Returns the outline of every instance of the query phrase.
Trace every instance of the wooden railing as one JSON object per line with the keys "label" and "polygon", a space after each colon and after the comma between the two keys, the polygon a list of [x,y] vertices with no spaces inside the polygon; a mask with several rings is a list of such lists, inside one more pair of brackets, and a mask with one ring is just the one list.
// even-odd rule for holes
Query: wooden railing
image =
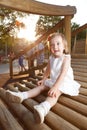
{"label": "wooden railing", "polygon": [[[84,25],[73,31],[71,35],[73,39],[74,36],[74,43],[72,51],[73,54],[75,54],[76,45],[77,43],[77,38],[78,34],[84,30],[86,30],[86,37],[84,41],[85,46],[84,44],[84,50],[83,54],[87,54],[87,24],[84,24]],[[80,50],[79,53],[80,54],[81,54]],[[80,42],[81,42],[81,41],[80,40]],[[83,46],[83,45],[82,44],[82,46]]]}
{"label": "wooden railing", "polygon": [[[27,47],[21,52],[13,58],[10,58],[10,76],[12,79],[14,74],[12,73],[14,73],[13,70],[13,61],[19,58],[21,55],[26,54],[26,52],[27,52],[37,45],[44,40],[48,39],[47,38],[47,36],[50,36],[48,35],[63,27],[64,21],[64,19],[61,20],[61,21],[52,28],[50,29],[46,32],[39,38],[31,45],[30,45]],[[32,59],[30,58],[34,58],[36,55],[36,51],[34,54],[27,58],[30,60]],[[40,50],[39,55],[41,52]],[[42,51],[43,51],[43,50],[42,49]],[[28,69],[29,71],[29,68]],[[28,73],[29,73],[29,72],[28,71]]]}
{"label": "wooden railing", "polygon": [[[13,62],[14,60],[19,58],[19,57],[27,52],[37,45],[44,40],[46,40],[47,36],[50,36],[48,35],[54,32],[59,29],[64,27],[64,19],[63,19],[58,23],[54,26],[54,27],[50,29],[46,32],[39,38],[34,42],[36,43],[32,43],[34,44],[28,46],[28,47],[24,49],[22,53],[19,53],[19,54],[14,57],[16,58],[11,58],[10,61],[10,77],[12,78],[14,74],[12,73],[14,73],[13,70]],[[74,44],[73,48],[72,53],[73,54],[75,50],[77,40],[76,39],[77,36],[79,32],[84,31],[82,30],[87,29],[87,24],[86,24],[82,26],[77,29],[71,33],[72,35],[70,36],[74,37]],[[83,53],[87,54],[87,30],[86,32],[86,37],[85,52]],[[29,59],[30,61],[32,57],[33,59],[36,55],[36,51],[33,55],[30,55],[32,56],[27,58]],[[40,51],[39,54],[41,53]],[[41,51],[43,51],[42,49]],[[27,66],[29,67],[29,65]],[[27,69],[29,70],[29,68]]]}

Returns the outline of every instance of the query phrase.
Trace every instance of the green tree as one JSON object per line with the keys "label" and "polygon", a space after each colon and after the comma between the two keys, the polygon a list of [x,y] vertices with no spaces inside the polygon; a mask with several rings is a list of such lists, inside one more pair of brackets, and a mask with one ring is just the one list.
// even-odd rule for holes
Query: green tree
{"label": "green tree", "polygon": [[57,24],[61,19],[61,17],[57,16],[43,16],[41,15],[36,25],[36,35],[41,35],[48,30]]}
{"label": "green tree", "polygon": [[71,25],[71,30],[73,31],[80,27],[80,25],[74,22],[72,22]]}
{"label": "green tree", "polygon": [[23,23],[19,23],[21,22],[16,20],[19,18],[22,18],[28,15],[30,15],[22,12],[21,12],[6,8],[0,8],[0,49],[3,49],[4,51],[5,46],[5,42],[9,41],[8,42],[8,49],[12,47],[12,44],[10,39],[15,36],[17,28],[18,30],[20,26],[22,27],[25,25]]}

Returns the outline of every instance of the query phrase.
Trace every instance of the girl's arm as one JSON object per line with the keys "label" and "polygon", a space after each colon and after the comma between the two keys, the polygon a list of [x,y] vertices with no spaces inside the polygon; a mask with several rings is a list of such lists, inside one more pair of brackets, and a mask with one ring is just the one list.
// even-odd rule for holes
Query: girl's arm
{"label": "girl's arm", "polygon": [[70,65],[70,56],[65,56],[64,60],[62,65],[60,74],[52,88],[49,90],[48,95],[53,97],[57,97],[56,96],[58,90],[58,87],[62,84],[65,77],[67,73],[68,69]]}
{"label": "girl's arm", "polygon": [[37,82],[39,83],[36,84],[40,85],[43,85],[44,80],[49,76],[50,72],[50,62],[49,60],[45,71],[43,75],[43,79]]}
{"label": "girl's arm", "polygon": [[50,74],[50,62],[49,60],[45,71],[43,75],[43,79],[45,80]]}

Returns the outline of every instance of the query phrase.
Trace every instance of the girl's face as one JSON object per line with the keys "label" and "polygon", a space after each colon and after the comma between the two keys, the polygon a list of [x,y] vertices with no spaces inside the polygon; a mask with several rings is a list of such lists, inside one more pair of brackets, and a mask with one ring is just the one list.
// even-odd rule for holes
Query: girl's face
{"label": "girl's face", "polygon": [[51,50],[52,54],[56,57],[59,57],[63,55],[64,47],[64,46],[61,36],[55,36],[55,37],[51,39],[51,44],[50,42]]}

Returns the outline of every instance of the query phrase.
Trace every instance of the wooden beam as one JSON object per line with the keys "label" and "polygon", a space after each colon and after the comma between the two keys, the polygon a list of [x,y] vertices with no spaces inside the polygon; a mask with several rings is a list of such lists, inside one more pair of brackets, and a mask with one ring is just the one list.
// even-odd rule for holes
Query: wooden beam
{"label": "wooden beam", "polygon": [[65,23],[65,27],[64,25],[65,29],[65,33],[64,31],[65,35],[65,36],[67,40],[69,51],[71,54],[71,16],[65,16],[65,21],[64,19]]}
{"label": "wooden beam", "polygon": [[72,36],[74,36],[80,32],[86,29],[87,28],[87,24],[84,25],[78,28],[72,32]]}
{"label": "wooden beam", "polygon": [[0,5],[3,6],[14,9],[15,10],[21,11],[23,12],[35,14],[46,15],[50,15],[50,16],[54,15],[58,16],[57,15],[59,16],[72,15],[76,13],[76,7],[74,6],[68,6],[70,5],[64,6],[60,6],[48,4],[43,3],[35,1],[36,0],[0,0]]}
{"label": "wooden beam", "polygon": [[87,27],[86,29],[86,38],[85,49],[85,54],[87,54]]}

